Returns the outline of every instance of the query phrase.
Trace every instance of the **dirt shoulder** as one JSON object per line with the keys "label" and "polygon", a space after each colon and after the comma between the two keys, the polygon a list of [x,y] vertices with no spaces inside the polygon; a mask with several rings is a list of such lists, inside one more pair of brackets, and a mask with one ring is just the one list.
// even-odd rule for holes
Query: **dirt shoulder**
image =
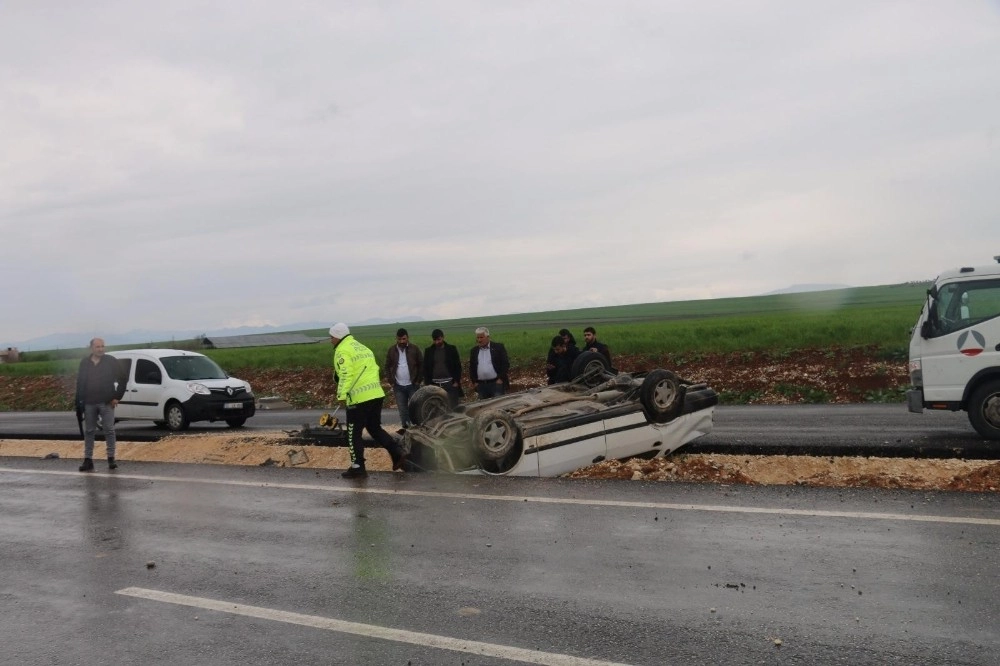
{"label": "dirt shoulder", "polygon": [[[1000,485],[1000,462],[993,461],[787,456],[744,456],[677,453],[670,457],[651,460],[608,461],[568,474],[568,478],[615,479],[652,482],[695,482],[700,483],[887,488],[984,492],[996,492]],[[126,469],[129,461],[343,469],[349,464],[346,448],[287,444],[284,433],[250,435],[184,435],[168,437],[156,442],[120,442],[116,456]],[[78,459],[82,458],[82,444],[78,442],[0,439],[0,457],[44,458],[52,453],[61,458]],[[366,451],[368,470],[390,472],[391,463],[385,451],[374,447]],[[105,454],[104,443],[97,443],[95,450],[99,472]]]}

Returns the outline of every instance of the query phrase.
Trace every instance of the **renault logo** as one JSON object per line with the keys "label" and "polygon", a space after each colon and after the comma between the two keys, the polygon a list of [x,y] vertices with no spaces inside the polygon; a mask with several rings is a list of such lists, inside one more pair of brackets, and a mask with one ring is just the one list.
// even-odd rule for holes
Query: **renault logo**
{"label": "renault logo", "polygon": [[227,386],[226,391],[229,396],[232,396],[234,392],[234,391],[233,387],[228,387]]}

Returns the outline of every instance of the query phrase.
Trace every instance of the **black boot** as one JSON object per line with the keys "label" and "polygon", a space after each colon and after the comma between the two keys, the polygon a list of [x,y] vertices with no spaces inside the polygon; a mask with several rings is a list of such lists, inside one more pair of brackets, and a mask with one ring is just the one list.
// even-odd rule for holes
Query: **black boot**
{"label": "black boot", "polygon": [[114,457],[109,457],[108,460],[108,468],[111,470],[117,469],[117,465]]}
{"label": "black boot", "polygon": [[86,472],[94,470],[94,466],[92,458],[84,458],[83,463],[79,467],[79,472]]}
{"label": "black boot", "polygon": [[368,476],[365,467],[357,465],[353,465],[343,472],[342,472],[341,476],[348,479],[359,478],[364,478]]}

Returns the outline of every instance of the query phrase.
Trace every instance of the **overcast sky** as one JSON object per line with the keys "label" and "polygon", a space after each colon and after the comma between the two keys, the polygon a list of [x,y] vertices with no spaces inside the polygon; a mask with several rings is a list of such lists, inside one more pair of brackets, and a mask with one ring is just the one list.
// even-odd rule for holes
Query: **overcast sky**
{"label": "overcast sky", "polygon": [[232,326],[411,317],[434,319],[603,305],[756,295],[802,283],[873,285],[927,279],[952,266],[989,263],[1000,251],[1000,3],[967,1],[537,1],[437,2],[4,0],[0,7],[0,341],[11,342],[62,331],[104,335],[138,329],[215,329]]}

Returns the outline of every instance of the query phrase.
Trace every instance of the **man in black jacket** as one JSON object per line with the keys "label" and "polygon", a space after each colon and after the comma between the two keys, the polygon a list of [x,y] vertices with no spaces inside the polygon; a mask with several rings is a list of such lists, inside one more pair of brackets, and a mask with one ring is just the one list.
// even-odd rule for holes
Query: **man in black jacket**
{"label": "man in black jacket", "polygon": [[77,377],[75,400],[77,410],[83,412],[85,421],[84,436],[84,460],[79,468],[80,472],[92,471],[94,467],[92,459],[98,418],[100,416],[105,436],[109,469],[116,469],[115,453],[116,443],[114,409],[124,394],[126,387],[125,377],[121,377],[119,362],[112,356],[106,355],[104,340],[95,337],[90,343],[90,354],[81,360]]}
{"label": "man in black jacket", "polygon": [[509,371],[510,365],[508,356],[505,348],[501,343],[491,342],[489,330],[485,327],[480,327],[475,330],[477,345],[470,350],[470,380],[474,385],[478,395],[481,399],[504,394],[509,388],[510,384]]}
{"label": "man in black jacket", "polygon": [[459,354],[455,346],[445,342],[444,332],[440,329],[434,329],[431,334],[433,344],[425,349],[423,375],[427,384],[431,384],[439,386],[448,392],[452,407],[457,406],[462,394],[461,386],[462,370]]}
{"label": "man in black jacket", "polygon": [[584,329],[584,345],[581,351],[592,351],[600,353],[607,359],[609,366],[611,365],[611,359],[609,347],[605,344],[598,341],[594,327],[589,326]]}

